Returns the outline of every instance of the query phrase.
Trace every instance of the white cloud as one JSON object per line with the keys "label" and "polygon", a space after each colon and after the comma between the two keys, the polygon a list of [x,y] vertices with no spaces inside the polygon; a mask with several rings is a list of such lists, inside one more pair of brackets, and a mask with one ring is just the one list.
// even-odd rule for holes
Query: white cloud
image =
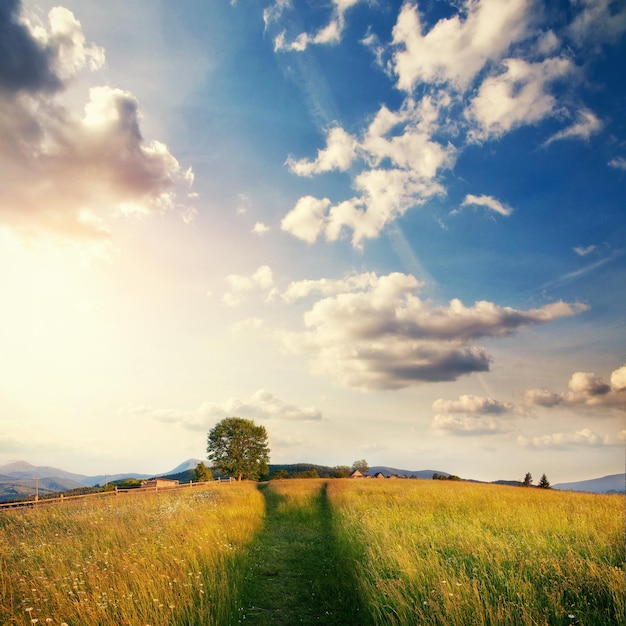
{"label": "white cloud", "polygon": [[432,424],[432,428],[443,433],[460,436],[472,436],[493,435],[511,431],[511,425],[486,415],[481,416],[473,415],[459,415],[441,414],[435,416]]}
{"label": "white cloud", "polygon": [[602,128],[602,122],[597,118],[593,112],[586,109],[578,112],[578,121],[570,126],[558,132],[549,138],[544,144],[545,147],[555,141],[567,139],[581,139],[587,141],[594,134],[598,133]]}
{"label": "white cloud", "polygon": [[617,169],[626,170],[626,158],[622,157],[615,157],[609,161],[609,166],[610,166]]}
{"label": "white cloud", "polygon": [[0,54],[0,106],[5,113],[0,119],[0,221],[21,233],[52,233],[79,240],[103,240],[110,236],[102,217],[108,212],[139,215],[176,208],[181,209],[186,220],[193,216],[186,207],[179,207],[176,202],[177,184],[188,186],[193,182],[191,170],[184,171],[165,145],[158,141],[146,142],[141,134],[139,102],[128,92],[107,86],[91,88],[82,116],[66,107],[61,97],[69,80],[85,67],[96,70],[104,61],[104,53],[99,47],[86,45],[81,25],[67,9],[55,8],[49,13],[49,26],[34,26],[14,13],[10,6],[0,11],[3,28],[11,34],[2,42],[13,42],[10,52],[11,64],[5,64],[6,54]]}
{"label": "white cloud", "polygon": [[298,200],[293,209],[285,216],[281,222],[281,229],[308,243],[314,243],[319,235],[325,229],[325,213],[330,204],[330,200],[326,198],[321,200],[311,196],[304,196]]}
{"label": "white cloud", "polygon": [[[331,18],[327,25],[321,28],[314,34],[303,32],[298,35],[291,41],[287,41],[286,32],[282,31],[274,40],[274,51],[291,51],[302,52],[310,45],[334,45],[340,43],[345,25],[345,12],[362,0],[331,0],[333,7]],[[278,0],[275,5],[264,11],[264,20],[267,28],[269,23],[277,21],[281,17],[284,10],[290,8],[290,3],[283,0]]]}
{"label": "white cloud", "polygon": [[314,407],[301,407],[288,402],[268,391],[260,389],[247,399],[231,398],[221,403],[209,402],[204,403],[194,410],[189,411],[166,409],[156,409],[145,406],[140,406],[122,410],[123,414],[130,417],[140,415],[165,423],[176,423],[188,429],[196,431],[204,431],[209,429],[218,421],[226,417],[235,416],[256,420],[318,421],[323,419],[322,413]]}
{"label": "white cloud", "polygon": [[286,162],[290,170],[294,173],[300,176],[309,176],[333,170],[344,171],[348,169],[356,156],[357,144],[356,140],[347,133],[341,127],[334,127],[328,131],[327,138],[327,147],[323,150],[318,150],[317,158],[313,161],[309,161],[305,159],[299,160],[295,160],[290,157]]}
{"label": "white cloud", "polygon": [[486,397],[471,395],[461,395],[458,400],[454,401],[439,399],[434,402],[432,407],[434,412],[445,414],[456,413],[479,414],[504,414],[509,413],[514,409],[513,405],[496,400],[490,397]]}
{"label": "white cloud", "polygon": [[469,137],[479,141],[499,137],[522,125],[535,123],[554,113],[557,103],[556,98],[546,90],[550,83],[562,78],[573,71],[573,64],[566,58],[550,58],[541,62],[531,63],[519,58],[510,58],[503,61],[504,72],[485,79],[479,88],[478,95],[472,99],[464,117],[476,124],[476,128]]}
{"label": "white cloud", "polygon": [[270,227],[265,224],[261,222],[256,222],[252,229],[252,233],[261,236],[269,232],[270,228]]}
{"label": "white cloud", "polygon": [[273,296],[273,274],[270,266],[261,266],[250,276],[236,274],[232,274],[225,277],[230,289],[222,297],[222,302],[228,306],[234,307],[239,306],[250,292],[255,291],[263,293],[267,300]]}
{"label": "white cloud", "polygon": [[373,286],[377,283],[378,279],[377,275],[373,272],[355,275],[351,275],[343,279],[324,279],[295,281],[289,284],[282,297],[287,302],[293,302],[299,299],[305,298],[314,293],[318,293],[325,296],[341,293],[347,293],[362,290]]}
{"label": "white cloud", "polygon": [[[559,302],[536,309],[522,311],[482,301],[468,308],[458,300],[452,300],[448,306],[437,306],[416,296],[420,283],[411,275],[394,273],[380,277],[368,276],[366,280],[348,282],[348,289],[317,301],[304,315],[305,332],[282,334],[285,347],[292,351],[311,355],[314,370],[334,376],[342,385],[365,390],[376,389],[397,389],[425,381],[452,381],[464,374],[489,370],[490,357],[483,348],[473,345],[479,338],[507,336],[528,325],[544,323],[585,310],[584,305]],[[291,292],[290,296],[313,292],[305,285]],[[335,292],[330,282],[323,285],[326,294]]]}
{"label": "white cloud", "polygon": [[468,206],[481,206],[504,216],[510,216],[514,212],[512,208],[502,203],[496,199],[490,196],[484,195],[479,196],[468,194],[462,202],[461,207]]}
{"label": "white cloud", "polygon": [[321,234],[331,242],[343,236],[346,230],[352,230],[352,245],[357,248],[361,247],[363,240],[377,237],[385,226],[414,206],[422,204],[429,198],[445,193],[436,178],[440,172],[453,166],[456,154],[455,148],[450,145],[444,146],[432,140],[431,135],[437,128],[440,111],[447,101],[444,97],[439,100],[427,97],[417,104],[411,99],[406,100],[400,111],[393,113],[383,106],[374,118],[360,142],[336,127],[329,133],[326,149],[320,150],[315,161],[289,161],[293,171],[302,175],[309,175],[332,168],[348,167],[358,153],[367,165],[354,179],[353,186],[359,195],[334,205],[327,199],[320,200],[311,196],[301,198],[283,220],[282,229],[312,244]]}
{"label": "white cloud", "polygon": [[626,411],[626,364],[612,372],[609,384],[602,378],[591,372],[575,372],[570,379],[567,392],[556,393],[544,388],[528,390],[525,395],[526,402],[530,405],[540,406],[549,408],[561,405],[577,409],[595,409],[597,415],[602,415],[596,411],[603,408]]}
{"label": "white cloud", "polygon": [[583,429],[574,433],[554,433],[546,435],[534,437],[529,437],[519,436],[517,439],[519,445],[526,448],[545,449],[566,449],[578,447],[602,447],[616,445],[622,445],[617,441],[613,440],[610,436],[597,434],[589,429]]}
{"label": "white cloud", "polygon": [[576,16],[569,28],[570,35],[579,44],[590,42],[596,44],[606,41],[610,42],[618,39],[626,30],[626,8],[623,4],[609,0],[576,0],[572,3],[581,9],[580,13]]}
{"label": "white cloud", "polygon": [[527,0],[468,0],[463,5],[465,20],[458,15],[440,21],[425,34],[417,6],[410,2],[405,2],[393,31],[393,44],[400,49],[394,53],[394,70],[398,77],[398,87],[410,93],[417,83],[450,83],[459,87],[466,87],[488,62],[499,60],[513,44],[525,38],[528,32],[531,2]]}
{"label": "white cloud", "polygon": [[572,249],[577,255],[583,257],[588,255],[595,251],[597,248],[597,246],[592,244],[592,245],[585,246],[579,245],[581,246],[576,246]]}

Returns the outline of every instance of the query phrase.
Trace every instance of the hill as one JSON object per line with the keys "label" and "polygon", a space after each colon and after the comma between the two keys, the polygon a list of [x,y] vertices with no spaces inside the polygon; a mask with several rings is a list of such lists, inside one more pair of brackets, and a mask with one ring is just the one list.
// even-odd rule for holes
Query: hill
{"label": "hill", "polygon": [[611,492],[622,493],[626,492],[626,473],[610,475],[594,479],[567,483],[561,483],[553,485],[553,489],[562,490],[578,491],[596,493],[606,493]]}
{"label": "hill", "polygon": [[431,480],[434,474],[447,477],[451,475],[449,473],[437,470],[421,470],[417,471],[413,470],[406,470],[383,466],[373,466],[367,473],[370,475],[374,475],[380,472],[387,477],[392,476],[392,475],[418,478]]}

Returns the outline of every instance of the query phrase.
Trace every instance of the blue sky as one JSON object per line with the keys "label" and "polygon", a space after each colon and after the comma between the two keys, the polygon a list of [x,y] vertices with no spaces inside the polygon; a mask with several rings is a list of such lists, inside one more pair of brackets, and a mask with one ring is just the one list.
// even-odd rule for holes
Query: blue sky
{"label": "blue sky", "polygon": [[226,415],[248,416],[269,429],[273,463],[351,464],[355,459],[410,469],[431,469],[486,480],[545,473],[553,483],[623,472],[626,429],[626,340],[624,329],[626,94],[621,68],[626,49],[626,6],[608,0],[431,2],[253,0],[170,3],[11,0],[3,5],[0,74],[0,278],[3,322],[0,397],[0,462],[20,459],[85,473],[160,472],[190,457],[204,458],[207,431]]}

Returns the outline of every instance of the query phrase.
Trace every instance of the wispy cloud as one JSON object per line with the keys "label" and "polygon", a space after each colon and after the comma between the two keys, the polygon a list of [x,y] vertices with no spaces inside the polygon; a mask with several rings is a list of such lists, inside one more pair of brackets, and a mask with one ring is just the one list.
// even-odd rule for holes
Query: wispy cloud
{"label": "wispy cloud", "polygon": [[157,409],[147,406],[139,406],[121,409],[121,413],[130,418],[134,416],[146,417],[161,422],[179,424],[185,428],[196,431],[205,431],[212,427],[217,421],[229,416],[245,416],[249,419],[268,420],[321,421],[323,417],[322,412],[314,407],[301,407],[288,402],[271,392],[260,389],[247,399],[231,398],[223,402],[206,402],[195,409],[189,411],[174,409]]}
{"label": "wispy cloud", "polygon": [[507,217],[511,215],[514,210],[493,197],[485,195],[478,196],[470,194],[465,197],[460,207],[471,206],[481,206],[501,215]]}
{"label": "wispy cloud", "polygon": [[586,428],[572,433],[564,433],[560,432],[539,436],[532,437],[518,436],[517,441],[519,445],[525,448],[561,450],[566,450],[576,448],[598,448],[612,446],[620,446],[624,443],[618,438],[614,438],[608,435],[601,435]]}
{"label": "wispy cloud", "polygon": [[583,257],[589,255],[597,249],[597,246],[593,244],[586,246],[581,245],[573,247],[573,251],[579,256]]}
{"label": "wispy cloud", "polygon": [[541,289],[552,289],[574,281],[593,272],[614,260],[622,256],[624,252],[620,250],[616,250],[609,256],[589,264],[584,267],[578,269],[564,274],[556,279],[549,281],[541,285]]}
{"label": "wispy cloud", "polygon": [[[288,51],[303,52],[311,45],[335,45],[340,42],[345,26],[345,13],[349,9],[363,0],[331,0],[332,6],[332,13],[329,23],[314,33],[302,32],[289,41],[285,30],[281,31],[274,39],[274,51]],[[284,0],[277,0],[275,4],[264,10],[264,19],[267,30],[268,25],[279,20],[285,11],[291,8],[291,3]]]}

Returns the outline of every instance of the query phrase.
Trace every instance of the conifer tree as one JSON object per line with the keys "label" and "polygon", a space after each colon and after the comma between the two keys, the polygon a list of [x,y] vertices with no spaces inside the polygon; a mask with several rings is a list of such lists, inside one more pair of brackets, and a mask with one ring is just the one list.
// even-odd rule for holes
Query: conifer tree
{"label": "conifer tree", "polygon": [[551,488],[550,483],[547,478],[546,474],[544,473],[541,477],[537,487],[545,489],[549,489]]}

